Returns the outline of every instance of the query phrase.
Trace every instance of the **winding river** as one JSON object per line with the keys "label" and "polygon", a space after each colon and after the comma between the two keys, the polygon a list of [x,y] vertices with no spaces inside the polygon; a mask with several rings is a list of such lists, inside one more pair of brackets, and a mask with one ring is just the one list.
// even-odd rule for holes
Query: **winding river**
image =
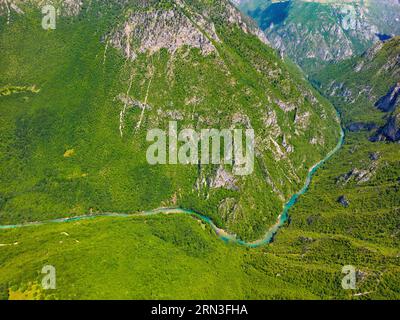
{"label": "winding river", "polygon": [[218,228],[210,218],[194,211],[180,208],[160,208],[148,211],[144,211],[139,213],[130,214],[118,213],[109,213],[91,214],[73,217],[63,218],[38,222],[10,225],[0,225],[0,229],[11,229],[49,224],[54,223],[61,223],[92,219],[102,217],[125,217],[148,216],[160,214],[185,214],[193,216],[201,220],[206,223],[211,227],[218,237],[226,242],[233,242],[247,247],[254,248],[266,245],[272,242],[273,238],[278,231],[285,223],[289,217],[289,211],[295,204],[300,196],[306,193],[309,187],[313,177],[317,170],[335,154],[340,150],[344,143],[344,132],[341,128],[340,138],[338,143],[334,149],[329,152],[327,156],[312,167],[308,173],[304,185],[300,191],[293,195],[290,199],[284,206],[282,211],[279,215],[275,224],[271,226],[261,239],[251,242],[244,241],[229,233],[222,229]]}

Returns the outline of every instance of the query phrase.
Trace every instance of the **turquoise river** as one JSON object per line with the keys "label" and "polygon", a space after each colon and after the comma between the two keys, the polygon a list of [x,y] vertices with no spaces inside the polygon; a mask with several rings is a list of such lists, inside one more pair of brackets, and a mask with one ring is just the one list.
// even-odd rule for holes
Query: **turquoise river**
{"label": "turquoise river", "polygon": [[340,138],[338,143],[335,148],[328,153],[326,157],[313,166],[308,173],[304,185],[300,191],[293,195],[290,199],[284,206],[282,211],[279,215],[275,224],[269,228],[265,234],[261,239],[251,242],[247,242],[237,238],[235,235],[230,234],[224,230],[217,227],[211,219],[206,216],[190,210],[179,208],[161,208],[132,214],[118,213],[109,213],[91,214],[73,217],[63,218],[38,222],[10,225],[0,225],[0,229],[9,229],[34,226],[55,223],[61,223],[92,219],[100,217],[122,217],[143,216],[147,216],[159,214],[187,214],[196,217],[209,225],[220,239],[226,242],[234,242],[238,244],[252,248],[254,248],[269,244],[277,232],[285,223],[289,217],[289,211],[296,203],[299,197],[307,192],[313,177],[317,170],[335,154],[340,150],[344,143],[344,131],[341,130]]}

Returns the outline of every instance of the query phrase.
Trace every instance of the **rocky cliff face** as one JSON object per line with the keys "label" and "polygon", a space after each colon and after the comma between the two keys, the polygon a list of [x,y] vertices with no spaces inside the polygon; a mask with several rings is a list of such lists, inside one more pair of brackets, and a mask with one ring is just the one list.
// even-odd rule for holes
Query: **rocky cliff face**
{"label": "rocky cliff face", "polygon": [[210,10],[205,7],[200,10],[195,7],[191,7],[182,0],[177,1],[172,1],[168,10],[161,9],[153,10],[146,10],[146,5],[140,10],[130,14],[124,25],[116,30],[108,36],[110,40],[111,45],[124,51],[125,55],[131,59],[135,59],[138,53],[142,53],[146,52],[151,54],[164,48],[173,54],[179,49],[186,46],[192,48],[197,48],[205,55],[217,52],[213,42],[221,42],[216,32],[214,23],[211,19],[222,18],[227,24],[238,27],[248,34],[252,34],[258,37],[263,43],[269,43],[261,30],[250,20],[246,18],[232,5],[229,2],[223,1],[218,4],[218,10]]}
{"label": "rocky cliff face", "polygon": [[[138,53],[148,53],[152,54],[164,48],[168,50],[171,54],[175,53],[178,49],[187,46],[193,48],[198,48],[202,53],[206,55],[216,51],[216,50],[210,39],[197,28],[188,17],[181,12],[174,10],[165,11],[160,10],[150,12],[132,13],[124,24],[122,28],[116,31],[110,35],[110,43],[115,47],[124,51],[127,58],[135,59]],[[210,37],[218,38],[214,32]]]}
{"label": "rocky cliff face", "polygon": [[274,47],[294,60],[308,72],[314,70],[322,63],[333,61],[339,61],[361,53],[379,39],[386,39],[400,33],[400,2],[392,0],[374,0],[366,2],[350,1],[282,1],[278,2],[251,0],[243,0],[238,2],[243,11],[253,17],[265,32],[268,39]]}

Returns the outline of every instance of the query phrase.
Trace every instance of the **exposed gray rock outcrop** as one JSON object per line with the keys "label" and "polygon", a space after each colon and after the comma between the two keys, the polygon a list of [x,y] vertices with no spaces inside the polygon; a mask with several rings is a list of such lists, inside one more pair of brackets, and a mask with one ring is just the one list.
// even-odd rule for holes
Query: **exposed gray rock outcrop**
{"label": "exposed gray rock outcrop", "polygon": [[378,167],[378,163],[376,161],[372,161],[367,168],[363,169],[354,168],[352,169],[348,172],[336,178],[336,183],[341,185],[345,185],[351,181],[352,180],[354,180],[357,184],[361,184],[367,182],[374,176],[376,172]]}
{"label": "exposed gray rock outcrop", "polygon": [[147,104],[143,103],[128,96],[124,94],[119,94],[117,98],[124,104],[128,106],[126,107],[133,108],[138,108],[142,110],[143,109],[151,110],[153,108]]}
{"label": "exposed gray rock outcrop", "polygon": [[123,27],[113,33],[109,36],[111,45],[123,51],[125,56],[134,61],[139,53],[153,53],[165,48],[171,53],[175,53],[179,49],[185,46],[199,49],[205,56],[217,50],[212,43],[196,26],[193,22],[180,11],[171,9],[167,11],[160,10],[145,12],[138,12],[132,13],[124,24]]}
{"label": "exposed gray rock outcrop", "polygon": [[289,112],[294,110],[295,108],[296,110],[296,105],[292,104],[288,102],[286,102],[279,100],[275,100],[275,103],[285,112]]}
{"label": "exposed gray rock outcrop", "polygon": [[229,190],[238,190],[235,177],[221,166],[222,167],[219,167],[214,177],[212,178],[211,179],[209,184],[211,188],[223,188]]}
{"label": "exposed gray rock outcrop", "polygon": [[77,16],[80,12],[82,8],[83,2],[80,0],[64,0],[62,4],[62,13],[67,16]]}

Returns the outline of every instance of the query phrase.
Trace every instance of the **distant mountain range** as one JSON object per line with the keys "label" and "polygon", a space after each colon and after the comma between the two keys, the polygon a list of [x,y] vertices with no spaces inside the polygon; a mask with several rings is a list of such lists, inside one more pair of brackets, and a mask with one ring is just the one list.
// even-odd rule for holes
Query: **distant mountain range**
{"label": "distant mountain range", "polygon": [[255,19],[273,46],[288,56],[296,62],[307,72],[311,72],[327,62],[338,61],[360,54],[378,40],[385,40],[400,33],[400,2],[396,0],[340,1],[330,0],[296,0],[282,1],[260,0],[238,0],[234,2],[240,7],[242,11]]}

